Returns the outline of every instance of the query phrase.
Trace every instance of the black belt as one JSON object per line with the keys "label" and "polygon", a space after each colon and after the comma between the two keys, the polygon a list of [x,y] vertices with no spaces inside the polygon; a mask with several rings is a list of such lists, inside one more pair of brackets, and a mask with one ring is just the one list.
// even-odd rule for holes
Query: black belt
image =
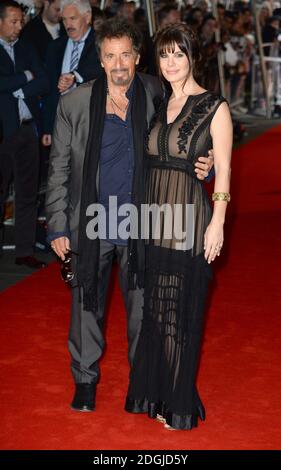
{"label": "black belt", "polygon": [[34,120],[32,117],[31,119],[23,120],[21,123],[21,125],[26,125],[30,124],[34,122]]}

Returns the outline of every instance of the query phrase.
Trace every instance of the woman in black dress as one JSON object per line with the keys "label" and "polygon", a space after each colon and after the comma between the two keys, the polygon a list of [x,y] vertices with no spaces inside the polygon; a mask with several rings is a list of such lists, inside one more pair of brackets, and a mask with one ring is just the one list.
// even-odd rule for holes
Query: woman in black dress
{"label": "woman in black dress", "polygon": [[[228,106],[224,98],[201,88],[195,79],[196,67],[200,55],[197,37],[185,24],[170,25],[159,32],[156,41],[156,57],[162,78],[170,87],[171,93],[153,121],[147,140],[147,154],[146,203],[161,206],[165,204],[174,209],[172,213],[168,210],[158,218],[160,230],[156,235],[150,227],[149,236],[146,241],[146,257],[143,322],[133,366],[125,409],[130,412],[147,412],[151,418],[158,418],[169,429],[190,429],[197,426],[198,417],[205,420],[205,411],[195,385],[204,317],[204,309],[208,286],[212,273],[210,264],[220,253],[223,243],[223,229],[227,203],[230,199],[229,189],[232,142],[232,124]],[[214,206],[212,210],[204,185],[195,175],[194,164],[200,155],[207,155],[212,146],[214,150],[215,184],[213,196]],[[181,225],[183,230],[179,235]]]}

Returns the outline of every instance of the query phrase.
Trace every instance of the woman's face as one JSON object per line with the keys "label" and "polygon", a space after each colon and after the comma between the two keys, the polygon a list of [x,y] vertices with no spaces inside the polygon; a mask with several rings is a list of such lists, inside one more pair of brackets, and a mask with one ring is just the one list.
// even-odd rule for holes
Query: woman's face
{"label": "woman's face", "polygon": [[165,79],[171,83],[178,82],[182,82],[189,76],[190,72],[190,68],[189,61],[185,53],[181,51],[177,44],[175,44],[174,52],[166,50],[160,56],[160,61],[159,61],[161,72]]}

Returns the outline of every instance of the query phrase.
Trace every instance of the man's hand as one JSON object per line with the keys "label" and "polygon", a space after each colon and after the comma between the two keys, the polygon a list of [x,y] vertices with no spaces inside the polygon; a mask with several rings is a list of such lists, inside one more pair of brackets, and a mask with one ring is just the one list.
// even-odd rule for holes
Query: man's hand
{"label": "man's hand", "polygon": [[66,237],[59,237],[51,242],[51,246],[59,258],[60,257],[64,262],[65,256],[65,255],[70,249],[70,240]]}
{"label": "man's hand", "polygon": [[71,88],[74,83],[74,75],[71,73],[65,73],[67,74],[62,74],[59,79],[58,86],[60,93],[62,93]]}
{"label": "man's hand", "polygon": [[48,146],[52,145],[51,144],[51,135],[49,134],[43,134],[41,141],[42,141],[42,145],[47,147]]}
{"label": "man's hand", "polygon": [[213,149],[210,149],[208,153],[208,157],[199,157],[197,162],[195,164],[195,173],[197,174],[197,178],[200,180],[204,180],[209,174],[209,173],[213,166],[214,162],[214,158]]}

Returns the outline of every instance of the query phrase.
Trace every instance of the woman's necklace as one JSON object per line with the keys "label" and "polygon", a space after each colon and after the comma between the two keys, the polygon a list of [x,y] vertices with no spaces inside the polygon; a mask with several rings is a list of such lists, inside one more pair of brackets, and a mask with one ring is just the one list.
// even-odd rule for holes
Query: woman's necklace
{"label": "woman's necklace", "polygon": [[112,97],[109,92],[109,90],[107,87],[107,93],[112,104],[112,106],[115,112],[115,107],[119,109],[122,113],[126,113],[128,108],[129,102],[128,100],[128,102],[125,108],[126,109],[121,108]]}

